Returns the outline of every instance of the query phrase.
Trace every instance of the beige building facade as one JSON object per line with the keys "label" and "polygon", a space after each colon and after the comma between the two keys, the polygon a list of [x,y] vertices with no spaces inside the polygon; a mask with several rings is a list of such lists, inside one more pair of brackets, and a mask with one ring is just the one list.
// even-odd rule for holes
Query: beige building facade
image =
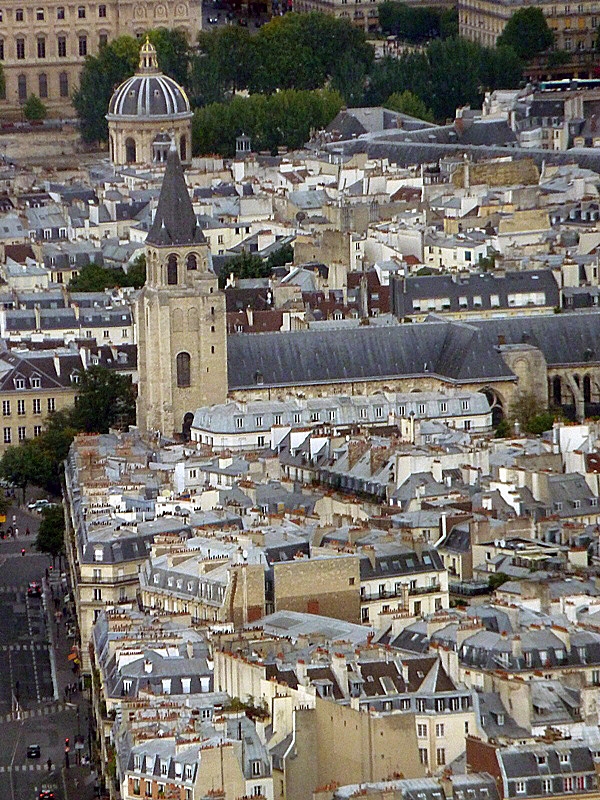
{"label": "beige building facade", "polygon": [[6,88],[0,100],[0,116],[19,120],[24,102],[31,93],[39,96],[47,107],[50,117],[68,117],[74,115],[71,98],[79,83],[79,77],[86,55],[96,56],[103,45],[122,35],[141,37],[147,30],[159,28],[175,29],[184,33],[193,42],[202,25],[201,3],[197,0],[149,0],[143,3],[136,0],[105,0],[98,2],[82,1],[68,4],[61,0],[42,0],[38,2],[9,0],[0,10],[0,61],[6,81]]}
{"label": "beige building facade", "polygon": [[568,52],[592,50],[595,45],[600,17],[599,5],[595,0],[585,0],[576,4],[558,4],[549,0],[543,0],[534,4],[519,2],[515,0],[458,0],[459,22],[459,35],[485,46],[495,46],[498,38],[503,31],[510,17],[519,9],[533,5],[542,9],[556,38],[555,45],[557,50],[564,50]]}

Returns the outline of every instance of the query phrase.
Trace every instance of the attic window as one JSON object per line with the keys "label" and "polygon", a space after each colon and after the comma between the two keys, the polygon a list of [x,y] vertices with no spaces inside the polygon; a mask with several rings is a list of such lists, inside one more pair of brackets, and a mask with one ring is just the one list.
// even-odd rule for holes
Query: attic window
{"label": "attic window", "polygon": [[31,378],[31,387],[34,388],[41,388],[41,378],[38,376]]}
{"label": "attic window", "polygon": [[94,551],[94,561],[97,562],[102,562],[103,560],[103,549],[101,548],[96,548]]}
{"label": "attic window", "polygon": [[18,389],[25,389],[25,380],[22,378],[16,378],[15,381],[15,388]]}

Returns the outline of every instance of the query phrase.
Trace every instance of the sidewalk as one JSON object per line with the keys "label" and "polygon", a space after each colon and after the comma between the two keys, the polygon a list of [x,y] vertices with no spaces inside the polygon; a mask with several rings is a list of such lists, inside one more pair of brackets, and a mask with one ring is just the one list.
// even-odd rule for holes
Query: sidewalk
{"label": "sidewalk", "polygon": [[[64,702],[76,712],[77,720],[69,734],[70,746],[68,770],[64,761],[60,764],[62,785],[66,800],[90,800],[97,797],[95,789],[97,781],[89,766],[81,766],[76,763],[80,758],[89,756],[89,742],[88,738],[90,707],[86,691],[80,688],[81,680],[78,672],[73,672],[73,662],[69,660],[74,640],[66,635],[70,626],[75,624],[73,619],[63,613],[64,605],[64,598],[68,591],[60,580],[60,573],[51,580],[44,580],[44,592],[48,613],[49,634],[53,659],[52,667],[58,701]],[[76,738],[80,734],[83,738],[83,749],[76,748]],[[59,617],[55,617],[57,610]]]}

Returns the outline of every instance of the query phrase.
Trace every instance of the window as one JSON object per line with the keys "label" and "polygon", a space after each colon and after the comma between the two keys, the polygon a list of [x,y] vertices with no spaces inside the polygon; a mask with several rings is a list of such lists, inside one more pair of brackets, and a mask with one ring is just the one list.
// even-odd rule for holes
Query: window
{"label": "window", "polygon": [[470,410],[469,409],[469,401],[468,399],[465,399],[461,400],[461,410],[466,411]]}
{"label": "window", "polygon": [[419,738],[426,738],[428,734],[427,725],[427,724],[422,723],[417,725],[417,734]]}
{"label": "window", "polygon": [[84,35],[80,35],[78,41],[78,48],[79,56],[83,57],[87,55],[87,37]]}
{"label": "window", "polygon": [[35,425],[33,430],[33,434],[34,438],[36,438],[40,436],[42,431],[42,426],[40,425]]}
{"label": "window", "polygon": [[25,387],[25,380],[22,378],[16,378],[15,381],[15,388],[18,389],[24,389]]}
{"label": "window", "polygon": [[36,11],[36,20],[39,21],[44,21],[44,12],[43,8],[37,8]]}
{"label": "window", "polygon": [[576,780],[577,788],[579,790],[585,790],[586,788],[586,777],[582,775],[578,776],[577,776]]}
{"label": "window", "polygon": [[563,780],[563,789],[565,792],[569,792],[573,791],[573,777],[569,776],[570,777],[565,777]]}
{"label": "window", "polygon": [[45,38],[41,37],[37,39],[37,55],[38,59],[46,59],[46,43]]}
{"label": "window", "polygon": [[48,412],[54,412],[55,410],[55,399],[53,398],[48,398],[47,403],[47,408]]}
{"label": "window", "polygon": [[104,330],[103,333],[103,338],[106,339],[110,338],[109,330]]}
{"label": "window", "polygon": [[107,12],[106,5],[100,5],[98,8],[98,14],[99,18],[106,18],[107,14]]}
{"label": "window", "polygon": [[94,601],[102,601],[102,590],[99,588],[94,588],[93,591],[93,597]]}
{"label": "window", "polygon": [[421,764],[426,765],[428,764],[428,750],[425,748],[419,748],[419,756]]}
{"label": "window", "polygon": [[282,423],[282,415],[280,414],[276,414],[274,417],[274,424],[277,425],[281,425]]}
{"label": "window", "polygon": [[11,428],[9,427],[4,427],[4,443],[6,444],[10,444],[11,442]]}
{"label": "window", "polygon": [[186,264],[187,270],[193,271],[197,270],[197,259],[196,255],[192,253],[187,256]]}
{"label": "window", "polygon": [[437,748],[436,753],[437,766],[442,766],[446,764],[446,757],[445,748]]}
{"label": "window", "polygon": [[86,15],[86,11],[84,6],[79,6],[78,9],[78,18],[81,19],[85,19]]}
{"label": "window", "polygon": [[[58,36],[57,41],[57,51],[58,57],[63,58],[67,57],[66,36]],[[58,81],[61,83],[61,96],[67,96],[68,90],[66,94],[62,94],[62,81]],[[61,73],[61,79],[64,75],[65,79],[67,77],[67,73]]]}
{"label": "window", "polygon": [[440,413],[447,413],[448,408],[447,403],[448,402],[441,402],[440,405]]}
{"label": "window", "polygon": [[32,403],[33,409],[33,413],[36,414],[41,414],[41,399],[33,399]]}
{"label": "window", "polygon": [[26,439],[26,427],[24,426],[19,426],[18,429],[18,439],[20,443]]}
{"label": "window", "polygon": [[420,415],[424,415],[426,409],[425,404],[418,404],[418,412]]}
{"label": "window", "polygon": [[22,38],[16,38],[16,55],[18,60],[25,60],[25,40]]}
{"label": "window", "polygon": [[18,22],[23,22],[24,20],[24,13],[23,9],[16,9],[15,14],[15,20]]}
{"label": "window", "polygon": [[39,89],[39,98],[48,98],[48,85],[47,76],[45,73],[41,73],[38,77]]}
{"label": "window", "polygon": [[3,416],[10,416],[11,414],[11,409],[10,400],[5,400],[2,402],[2,406]]}
{"label": "window", "polygon": [[551,780],[546,778],[542,780],[542,790],[544,794],[551,794],[552,792],[552,782]]}
{"label": "window", "polygon": [[168,256],[167,263],[167,285],[177,285],[177,259],[176,255],[172,254]]}
{"label": "window", "polygon": [[[561,752],[559,755],[559,760],[561,764],[568,764],[570,760],[570,754],[567,750],[567,752]],[[541,661],[545,661],[545,657],[544,659]]]}
{"label": "window", "polygon": [[301,413],[299,412],[295,412],[294,415],[294,423],[297,424],[301,424],[302,419],[301,417]]}
{"label": "window", "polygon": [[263,425],[263,417],[261,416],[256,416],[255,419],[255,423],[256,427],[262,427]]}
{"label": "window", "polygon": [[524,794],[526,790],[526,782],[524,781],[517,781],[516,784],[516,793],[520,794]]}
{"label": "window", "polygon": [[189,387],[191,384],[191,379],[190,356],[187,352],[182,352],[177,355],[176,361],[177,377],[177,386],[181,388]]}
{"label": "window", "polygon": [[238,430],[239,429],[243,428],[244,422],[244,421],[243,417],[236,417],[235,420],[235,426]]}
{"label": "window", "polygon": [[17,414],[20,415],[25,415],[25,400],[20,398],[17,402]]}
{"label": "window", "polygon": [[445,728],[443,723],[440,723],[436,724],[436,737],[443,737]]}
{"label": "window", "polygon": [[261,774],[261,764],[260,760],[253,760],[251,763],[251,771],[253,776],[260,776]]}
{"label": "window", "polygon": [[108,35],[103,33],[99,35],[99,47],[100,49],[107,45],[108,41]]}
{"label": "window", "polygon": [[260,447],[264,447],[265,445],[265,436],[263,435],[259,435],[257,438],[257,446]]}
{"label": "window", "polygon": [[4,55],[4,40],[2,39],[0,39],[0,60],[4,60],[5,56]]}
{"label": "window", "polygon": [[69,94],[68,75],[65,71],[59,74],[59,92],[61,97],[67,97]]}
{"label": "window", "polygon": [[41,378],[38,376],[36,376],[31,378],[31,387],[34,388],[41,388]]}
{"label": "window", "polygon": [[65,8],[63,7],[58,7],[57,10],[57,20],[64,20],[65,18]]}

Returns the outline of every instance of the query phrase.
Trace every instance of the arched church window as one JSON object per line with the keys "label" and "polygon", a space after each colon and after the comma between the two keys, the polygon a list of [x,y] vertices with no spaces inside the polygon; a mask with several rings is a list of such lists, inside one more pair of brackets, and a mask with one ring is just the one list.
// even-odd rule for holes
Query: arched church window
{"label": "arched church window", "polygon": [[177,376],[177,386],[181,388],[189,387],[191,383],[190,355],[186,352],[181,352],[176,356]]}
{"label": "arched church window", "polygon": [[137,161],[136,144],[135,140],[131,136],[125,140],[125,147],[126,163],[134,163]]}
{"label": "arched church window", "polygon": [[187,256],[187,269],[190,270],[197,270],[197,258],[195,254],[192,253]]}
{"label": "arched church window", "polygon": [[167,263],[167,285],[177,285],[177,256],[173,254],[168,256]]}

